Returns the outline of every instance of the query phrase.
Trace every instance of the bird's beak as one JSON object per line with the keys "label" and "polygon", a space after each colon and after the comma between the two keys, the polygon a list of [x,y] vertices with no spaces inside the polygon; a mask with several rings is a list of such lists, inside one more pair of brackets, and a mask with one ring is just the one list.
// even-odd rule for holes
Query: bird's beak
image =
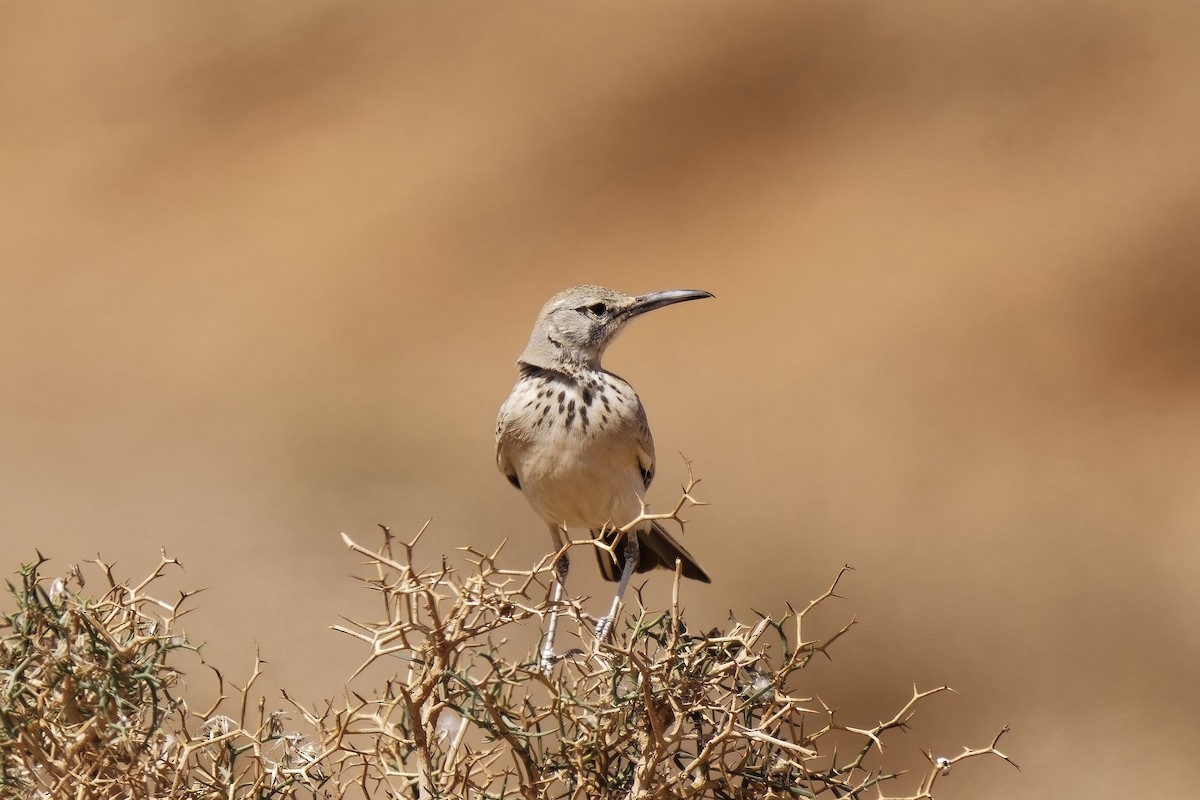
{"label": "bird's beak", "polygon": [[631,317],[669,305],[685,301],[715,297],[707,291],[686,289],[677,289],[649,293],[635,297],[633,303],[625,309],[625,317]]}

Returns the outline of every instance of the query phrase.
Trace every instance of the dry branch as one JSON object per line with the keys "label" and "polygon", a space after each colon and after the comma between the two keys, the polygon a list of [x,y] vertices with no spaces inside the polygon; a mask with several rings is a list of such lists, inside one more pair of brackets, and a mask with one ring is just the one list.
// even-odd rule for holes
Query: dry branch
{"label": "dry branch", "polygon": [[[348,548],[366,561],[364,584],[382,600],[379,620],[349,620],[333,627],[365,653],[337,700],[308,708],[284,693],[285,712],[252,695],[263,664],[256,656],[249,678],[240,686],[203,661],[177,630],[190,594],[168,604],[150,593],[175,562],[165,556],[150,575],[137,583],[117,581],[110,566],[97,562],[103,581],[100,599],[85,597],[83,569],[51,580],[41,574],[45,559],[23,568],[11,589],[17,608],[0,616],[0,797],[159,800],[223,798],[465,797],[543,800],[562,798],[880,798],[895,775],[882,767],[884,740],[901,733],[924,700],[947,687],[914,691],[903,705],[873,724],[848,724],[820,701],[792,690],[798,673],[851,629],[852,619],[824,638],[806,639],[808,622],[835,594],[848,568],[842,570],[825,592],[800,609],[707,633],[690,630],[680,612],[678,571],[668,610],[635,609],[612,644],[597,645],[579,601],[567,601],[585,650],[575,651],[546,676],[530,652],[516,652],[508,637],[547,618],[551,558],[528,570],[503,567],[500,547],[488,553],[467,547],[458,561],[421,569],[417,555],[423,529],[406,543],[385,528],[377,549],[343,537]],[[191,711],[179,692],[180,660],[187,655],[217,675],[218,695],[200,711]],[[1002,730],[989,745],[948,758],[927,754],[931,766],[907,800],[931,799],[935,784],[962,761],[990,755],[1012,763],[997,747]],[[675,519],[693,500],[691,480],[673,511],[653,519]],[[391,675],[370,685],[368,675]]]}

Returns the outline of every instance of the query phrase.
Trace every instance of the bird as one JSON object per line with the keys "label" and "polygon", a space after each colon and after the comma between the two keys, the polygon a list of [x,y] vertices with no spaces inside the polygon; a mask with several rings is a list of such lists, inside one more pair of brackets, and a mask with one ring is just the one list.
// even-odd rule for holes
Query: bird
{"label": "bird", "polygon": [[554,640],[558,611],[569,569],[568,528],[586,529],[609,549],[595,548],[603,578],[619,583],[610,612],[595,628],[598,642],[606,638],[632,574],[660,567],[674,569],[680,561],[682,576],[708,583],[711,579],[693,556],[655,520],[647,520],[623,536],[619,530],[643,515],[645,494],[655,475],[654,445],[643,404],[630,383],[601,366],[603,354],[618,334],[637,316],[675,303],[713,297],[708,291],[679,288],[633,296],[601,286],[581,285],[556,293],[540,310],[527,345],[517,362],[519,377],[499,411],[496,428],[496,461],[500,472],[518,489],[549,529],[557,557],[551,614],[540,660],[545,670],[555,663]]}

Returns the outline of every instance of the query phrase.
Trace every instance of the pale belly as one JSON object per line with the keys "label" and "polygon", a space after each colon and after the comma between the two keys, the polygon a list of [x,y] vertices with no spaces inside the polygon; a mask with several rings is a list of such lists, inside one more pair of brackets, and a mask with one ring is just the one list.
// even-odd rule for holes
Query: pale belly
{"label": "pale belly", "polygon": [[539,446],[535,454],[528,448],[521,448],[524,452],[514,454],[523,493],[533,509],[549,523],[570,528],[597,529],[605,525],[623,525],[636,517],[641,511],[640,495],[643,489],[635,448],[628,442],[607,442],[600,438],[563,436],[554,438],[553,446]]}

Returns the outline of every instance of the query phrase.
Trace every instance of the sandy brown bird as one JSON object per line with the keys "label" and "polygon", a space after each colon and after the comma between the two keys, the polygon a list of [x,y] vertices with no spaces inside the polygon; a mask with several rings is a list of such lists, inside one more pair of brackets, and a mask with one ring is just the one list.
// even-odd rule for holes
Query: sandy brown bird
{"label": "sandy brown bird", "polygon": [[[654,444],[641,401],[629,383],[601,366],[602,355],[618,333],[637,315],[672,304],[711,296],[700,290],[671,290],[633,296],[599,286],[579,286],[559,292],[546,303],[539,314],[526,349],[518,360],[519,378],[500,410],[496,430],[498,467],[548,525],[556,551],[569,541],[568,528],[585,528],[614,548],[616,559],[606,550],[596,549],[602,576],[619,584],[610,614],[599,623],[596,637],[603,638],[611,628],[615,611],[633,573],[660,567],[674,569],[678,559],[685,577],[706,582],[710,579],[696,561],[657,521],[649,521],[618,541],[615,530],[640,516],[643,497],[655,474]],[[564,553],[556,565],[555,601],[560,601],[570,562]],[[543,652],[543,665],[552,663],[556,617],[552,615]]]}

